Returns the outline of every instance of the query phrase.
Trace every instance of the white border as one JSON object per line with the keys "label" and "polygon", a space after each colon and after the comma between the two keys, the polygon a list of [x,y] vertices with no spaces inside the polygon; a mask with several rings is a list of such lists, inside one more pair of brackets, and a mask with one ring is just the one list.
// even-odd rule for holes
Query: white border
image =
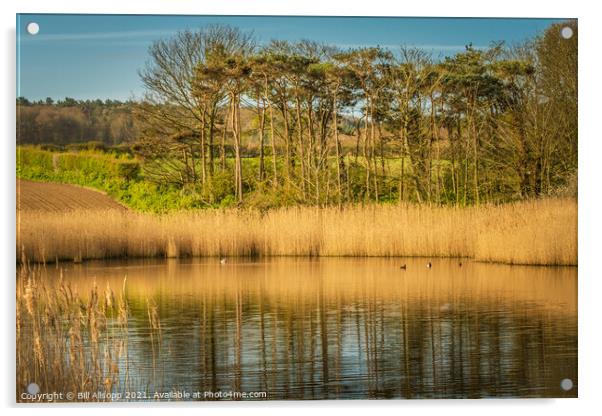
{"label": "white border", "polygon": [[[0,253],[4,274],[2,278],[2,323],[0,341],[1,358],[0,393],[3,407],[12,407],[8,412],[64,414],[103,414],[110,412],[131,412],[130,407],[63,406],[27,407],[14,405],[14,287],[15,187],[14,183],[15,159],[15,13],[196,14],[273,15],[404,16],[491,17],[575,17],[579,19],[579,301],[579,399],[551,400],[462,400],[369,402],[365,401],[346,401],[222,403],[179,404],[177,413],[196,414],[207,412],[218,414],[246,413],[244,415],[331,413],[337,408],[345,408],[344,412],[353,415],[363,415],[374,408],[378,413],[395,414],[408,413],[458,415],[484,414],[505,416],[509,413],[544,412],[549,415],[590,414],[598,405],[597,399],[602,371],[598,350],[601,344],[599,316],[602,273],[597,261],[601,252],[600,186],[602,151],[599,120],[601,90],[598,73],[601,67],[599,41],[602,37],[600,14],[595,12],[594,2],[556,1],[529,2],[522,0],[505,0],[501,2],[444,0],[389,2],[381,0],[230,0],[226,2],[179,0],[88,0],[77,2],[66,0],[24,0],[7,4],[6,0],[1,3],[3,32],[2,53],[2,76],[4,96],[0,99],[3,132],[0,171],[4,192],[3,205],[4,229]],[[170,404],[154,404],[142,410],[149,415],[165,415]]]}

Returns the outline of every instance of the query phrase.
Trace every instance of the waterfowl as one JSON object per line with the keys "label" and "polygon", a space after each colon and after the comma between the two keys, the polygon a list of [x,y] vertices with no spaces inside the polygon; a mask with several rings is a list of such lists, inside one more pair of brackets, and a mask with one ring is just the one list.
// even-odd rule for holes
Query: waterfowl
{"label": "waterfowl", "polygon": [[400,269],[404,270],[408,269],[407,268],[406,264],[402,264],[404,265],[400,266]]}
{"label": "waterfowl", "polygon": [[460,267],[462,267],[462,262],[459,262],[458,265]]}
{"label": "waterfowl", "polygon": [[225,258],[221,258],[220,260],[220,264],[223,265],[225,265],[227,263],[227,259]]}
{"label": "waterfowl", "polygon": [[432,263],[430,262],[429,261],[426,265],[427,268],[432,268]]}

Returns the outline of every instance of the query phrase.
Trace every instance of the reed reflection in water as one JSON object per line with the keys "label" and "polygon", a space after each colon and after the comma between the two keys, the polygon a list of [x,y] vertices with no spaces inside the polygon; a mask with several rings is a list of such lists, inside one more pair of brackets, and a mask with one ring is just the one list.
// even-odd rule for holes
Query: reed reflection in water
{"label": "reed reflection in water", "polygon": [[[154,393],[183,389],[190,391],[265,391],[269,399],[434,398],[525,397],[577,397],[577,268],[507,266],[434,259],[429,270],[424,259],[382,259],[326,258],[318,259],[274,258],[255,261],[230,259],[224,266],[217,259],[116,262],[95,262],[67,266],[63,276],[80,293],[88,293],[93,284],[120,292],[127,274],[126,295],[130,308],[127,374],[132,382]],[[149,303],[155,305],[160,325],[160,337],[152,330],[148,312]],[[565,393],[559,382],[566,378],[573,380],[574,388]],[[56,278],[58,271],[49,267],[47,279]]]}

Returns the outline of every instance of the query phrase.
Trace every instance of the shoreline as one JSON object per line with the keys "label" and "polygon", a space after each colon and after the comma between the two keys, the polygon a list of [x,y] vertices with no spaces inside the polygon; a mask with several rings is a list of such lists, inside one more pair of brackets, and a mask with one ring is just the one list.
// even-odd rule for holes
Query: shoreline
{"label": "shoreline", "polygon": [[[250,262],[258,261],[262,259],[306,259],[310,260],[335,259],[419,259],[446,260],[459,260],[466,261],[466,264],[475,263],[492,265],[511,266],[543,268],[578,268],[578,264],[560,264],[526,263],[511,263],[507,262],[479,260],[464,256],[462,257],[440,256],[407,256],[399,255],[389,256],[367,255],[362,256],[348,255],[290,255],[283,254],[279,255],[239,256],[228,256],[227,259],[238,260],[244,260]],[[26,265],[43,265],[44,267],[56,265],[79,265],[88,263],[101,262],[109,263],[114,262],[145,261],[145,260],[166,262],[172,260],[207,260],[211,259],[218,260],[223,256],[213,255],[205,256],[192,256],[170,257],[161,256],[149,257],[126,257],[85,258],[80,261],[76,261],[66,258],[53,261],[49,260],[45,262],[41,261],[28,262],[25,264],[17,260],[17,267],[22,267]]]}

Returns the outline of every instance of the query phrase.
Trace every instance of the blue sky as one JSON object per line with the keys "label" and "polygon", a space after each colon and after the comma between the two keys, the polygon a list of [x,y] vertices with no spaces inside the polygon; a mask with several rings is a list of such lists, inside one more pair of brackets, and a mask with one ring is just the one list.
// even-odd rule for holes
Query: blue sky
{"label": "blue sky", "polygon": [[[148,48],[154,40],[169,37],[178,31],[188,29],[194,30],[209,24],[226,24],[253,31],[259,42],[267,42],[272,39],[296,40],[307,39],[320,41],[344,47],[377,46],[396,48],[402,44],[424,48],[436,57],[455,54],[470,42],[477,47],[486,47],[493,41],[503,40],[511,44],[534,36],[559,19],[459,19],[441,18],[293,17],[189,16],[124,15],[48,15],[20,14],[17,18],[17,95],[34,100],[50,97],[57,99],[67,97],[79,99],[124,99],[140,97],[144,91],[137,73],[146,64]],[[28,35],[26,27],[29,22],[37,22],[41,28],[36,36]]]}

